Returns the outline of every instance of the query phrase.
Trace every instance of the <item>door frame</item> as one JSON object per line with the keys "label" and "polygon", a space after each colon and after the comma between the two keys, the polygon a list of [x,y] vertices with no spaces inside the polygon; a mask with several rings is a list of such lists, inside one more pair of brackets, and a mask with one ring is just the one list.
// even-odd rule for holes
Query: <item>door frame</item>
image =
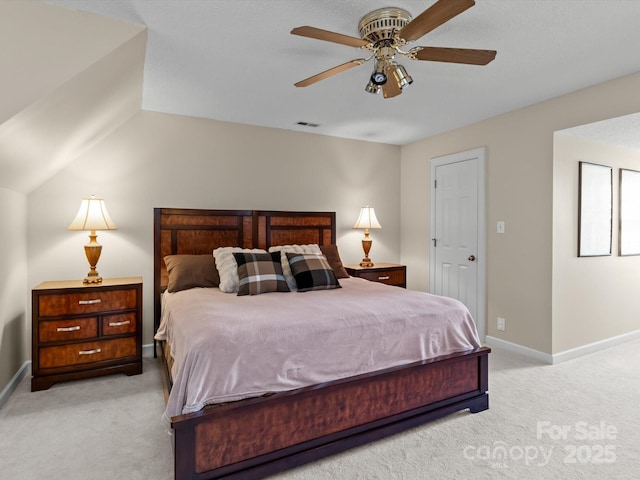
{"label": "door frame", "polygon": [[[486,198],[485,171],[486,167],[484,147],[478,148],[452,154],[432,158],[430,162],[430,204],[429,208],[430,216],[430,238],[433,238],[433,233],[436,229],[435,214],[435,199],[436,195],[435,188],[435,172],[437,167],[473,159],[477,159],[478,167],[477,190],[478,194],[477,213],[477,235],[478,241],[477,250],[477,310],[475,320],[481,343],[485,341],[486,331],[486,215]],[[435,253],[434,241],[429,241],[429,291],[433,294],[436,280]]]}

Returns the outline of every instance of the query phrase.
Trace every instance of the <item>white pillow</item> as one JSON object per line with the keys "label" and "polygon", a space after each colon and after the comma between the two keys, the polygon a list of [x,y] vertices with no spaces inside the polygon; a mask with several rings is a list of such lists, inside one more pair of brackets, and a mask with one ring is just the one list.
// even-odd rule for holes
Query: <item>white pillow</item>
{"label": "white pillow", "polygon": [[213,254],[220,279],[219,287],[222,292],[229,293],[237,293],[239,286],[238,268],[237,263],[233,255],[234,252],[257,253],[268,253],[263,249],[246,249],[239,247],[220,247],[213,250]]}
{"label": "white pillow", "polygon": [[286,253],[298,253],[322,255],[322,252],[318,244],[294,245],[273,246],[269,248],[269,252],[281,252],[281,262],[284,275],[288,286],[291,291],[297,291],[297,285],[286,255]]}

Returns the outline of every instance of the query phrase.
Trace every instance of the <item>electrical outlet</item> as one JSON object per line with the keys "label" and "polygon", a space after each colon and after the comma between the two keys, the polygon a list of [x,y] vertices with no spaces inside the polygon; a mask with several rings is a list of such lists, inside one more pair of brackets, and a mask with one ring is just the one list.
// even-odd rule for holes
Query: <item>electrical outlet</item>
{"label": "electrical outlet", "polygon": [[500,234],[504,234],[505,232],[505,222],[503,221],[497,221],[497,233]]}
{"label": "electrical outlet", "polygon": [[505,331],[506,323],[505,319],[504,318],[498,317],[497,320],[497,329],[500,331]]}

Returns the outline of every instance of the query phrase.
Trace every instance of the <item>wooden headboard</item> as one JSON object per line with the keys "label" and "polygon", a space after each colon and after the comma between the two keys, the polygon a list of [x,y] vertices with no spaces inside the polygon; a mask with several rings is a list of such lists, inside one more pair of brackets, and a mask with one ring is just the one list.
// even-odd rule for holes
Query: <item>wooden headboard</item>
{"label": "wooden headboard", "polygon": [[245,248],[258,248],[267,249],[271,246],[291,244],[312,244],[327,245],[336,243],[335,212],[301,212],[246,210],[219,210],[154,208],[154,332],[158,330],[160,319],[160,303],[161,295],[167,284],[167,271],[163,260],[165,256],[179,254],[211,254],[215,248],[223,246],[237,246]]}

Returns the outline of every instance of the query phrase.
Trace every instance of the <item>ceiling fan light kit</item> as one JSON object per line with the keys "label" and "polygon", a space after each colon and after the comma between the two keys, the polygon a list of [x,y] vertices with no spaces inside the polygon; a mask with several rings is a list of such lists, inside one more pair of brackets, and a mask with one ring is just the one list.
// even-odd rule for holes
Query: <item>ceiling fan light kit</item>
{"label": "ceiling fan light kit", "polygon": [[370,79],[373,84],[379,86],[384,85],[387,81],[387,77],[386,72],[388,68],[387,62],[382,60],[378,60],[375,67],[373,72],[371,75]]}
{"label": "ceiling fan light kit", "polygon": [[381,89],[380,85],[375,85],[371,79],[368,84],[365,87],[365,91],[372,94],[377,94],[379,93]]}
{"label": "ceiling fan light kit", "polygon": [[296,87],[305,87],[375,58],[374,69],[365,88],[365,92],[377,94],[382,90],[384,98],[391,98],[401,94],[403,89],[414,82],[405,67],[395,62],[396,55],[402,55],[412,60],[445,62],[478,65],[486,65],[496,57],[496,51],[486,50],[417,46],[404,51],[405,46],[441,25],[474,5],[475,0],[438,0],[414,19],[406,10],[395,7],[388,7],[375,10],[363,16],[359,23],[360,39],[346,35],[308,26],[294,28],[291,33],[297,35],[341,44],[368,50],[372,52],[368,58],[354,60],[330,69],[296,83]]}
{"label": "ceiling fan light kit", "polygon": [[393,65],[392,72],[394,77],[400,88],[404,88],[409,85],[413,83],[413,79],[407,72],[405,68],[401,65]]}

